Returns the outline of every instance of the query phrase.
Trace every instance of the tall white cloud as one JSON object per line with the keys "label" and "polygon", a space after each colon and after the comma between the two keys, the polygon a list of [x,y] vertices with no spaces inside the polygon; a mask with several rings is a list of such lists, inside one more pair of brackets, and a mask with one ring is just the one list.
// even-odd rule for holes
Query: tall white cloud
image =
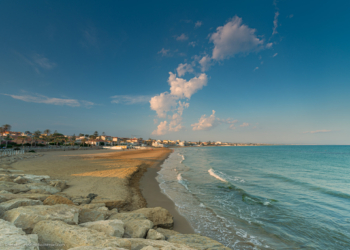
{"label": "tall white cloud", "polygon": [[210,56],[207,55],[203,56],[199,61],[200,66],[201,64],[201,71],[204,72],[208,70],[212,64],[212,60]]}
{"label": "tall white cloud", "polygon": [[152,132],[152,135],[162,135],[166,134],[168,130],[167,121],[162,121],[157,127],[157,129]]}
{"label": "tall white cloud", "polygon": [[168,82],[171,87],[170,88],[171,94],[178,97],[179,98],[191,98],[191,96],[199,90],[203,88],[207,83],[207,75],[204,73],[200,74],[198,77],[194,77],[188,81],[182,78],[177,78],[176,75],[171,72],[169,72],[170,76],[169,77]]}
{"label": "tall white cloud", "polygon": [[212,58],[216,60],[222,60],[233,56],[239,53],[247,53],[251,51],[260,49],[261,45],[263,44],[263,40],[259,39],[255,34],[256,30],[248,27],[247,25],[242,24],[242,19],[236,16],[223,26],[217,27],[216,32],[211,35],[210,40],[214,43],[214,47],[212,55]]}
{"label": "tall white cloud", "polygon": [[172,95],[167,92],[164,92],[159,95],[152,97],[150,101],[150,105],[151,109],[157,112],[158,117],[164,118],[166,117],[166,113],[171,110],[171,109],[177,105],[176,101],[177,99],[177,97]]}

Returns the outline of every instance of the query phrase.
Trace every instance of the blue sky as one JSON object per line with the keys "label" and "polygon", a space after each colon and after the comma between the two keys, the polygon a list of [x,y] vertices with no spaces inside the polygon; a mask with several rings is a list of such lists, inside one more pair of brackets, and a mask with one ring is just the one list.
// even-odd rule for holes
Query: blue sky
{"label": "blue sky", "polygon": [[115,136],[137,136],[145,138],[200,140],[215,140],[235,142],[339,144],[350,144],[350,75],[349,16],[350,4],[347,0],[328,3],[317,1],[176,1],[141,1],[133,3],[109,1],[1,1],[0,6],[0,120],[2,124],[9,123],[15,131],[52,129],[67,134],[92,133],[96,130]]}

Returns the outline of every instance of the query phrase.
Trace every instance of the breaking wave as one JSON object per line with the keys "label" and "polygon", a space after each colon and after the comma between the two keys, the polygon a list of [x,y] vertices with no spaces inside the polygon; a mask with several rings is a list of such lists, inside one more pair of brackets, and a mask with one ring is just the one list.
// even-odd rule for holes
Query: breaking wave
{"label": "breaking wave", "polygon": [[215,169],[214,171],[212,168],[208,170],[208,172],[210,175],[223,182],[228,182],[228,181],[221,177],[217,174],[215,173]]}

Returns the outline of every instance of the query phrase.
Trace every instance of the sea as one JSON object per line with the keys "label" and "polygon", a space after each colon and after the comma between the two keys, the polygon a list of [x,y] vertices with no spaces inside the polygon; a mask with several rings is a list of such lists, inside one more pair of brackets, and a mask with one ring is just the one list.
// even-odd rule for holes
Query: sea
{"label": "sea", "polygon": [[232,249],[350,249],[350,146],[266,146],[222,147],[193,147],[175,148],[163,165],[158,174],[157,179],[162,190],[176,205],[178,211],[189,221],[195,232],[216,240]]}

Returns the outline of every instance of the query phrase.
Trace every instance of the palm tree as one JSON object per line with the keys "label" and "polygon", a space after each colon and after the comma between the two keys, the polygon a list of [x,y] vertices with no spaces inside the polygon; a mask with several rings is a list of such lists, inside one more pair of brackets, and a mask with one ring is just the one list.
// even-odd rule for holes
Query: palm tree
{"label": "palm tree", "polygon": [[[0,127],[0,146],[1,144],[3,139],[3,135],[4,131],[3,127]],[[0,147],[1,149],[1,145]]]}
{"label": "palm tree", "polygon": [[45,131],[44,129],[44,134],[46,134],[46,142],[48,145],[49,135],[49,134],[52,132],[48,129],[46,129]]}

